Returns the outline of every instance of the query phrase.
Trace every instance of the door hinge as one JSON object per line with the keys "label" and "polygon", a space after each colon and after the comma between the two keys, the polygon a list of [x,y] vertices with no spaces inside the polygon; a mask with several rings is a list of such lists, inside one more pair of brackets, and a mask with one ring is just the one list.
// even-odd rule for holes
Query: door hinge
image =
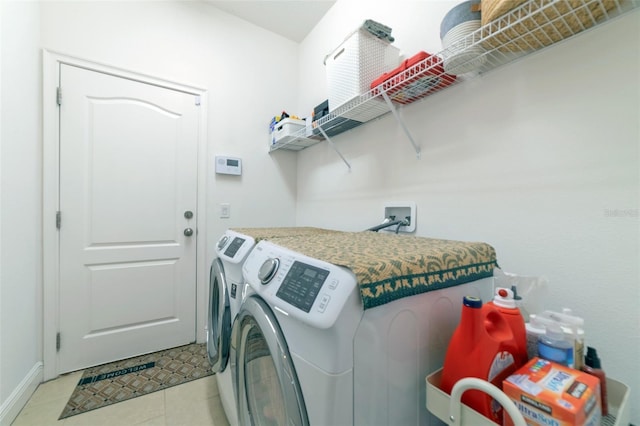
{"label": "door hinge", "polygon": [[59,331],[56,335],[56,350],[57,352],[60,351],[61,343],[61,336]]}
{"label": "door hinge", "polygon": [[59,105],[60,107],[62,100],[62,96],[61,87],[57,87],[56,90],[56,99],[57,105]]}
{"label": "door hinge", "polygon": [[62,212],[58,211],[56,213],[56,228],[59,229],[61,228],[61,213]]}
{"label": "door hinge", "polygon": [[199,96],[195,96],[195,104],[196,106],[200,106],[201,104],[201,97]]}

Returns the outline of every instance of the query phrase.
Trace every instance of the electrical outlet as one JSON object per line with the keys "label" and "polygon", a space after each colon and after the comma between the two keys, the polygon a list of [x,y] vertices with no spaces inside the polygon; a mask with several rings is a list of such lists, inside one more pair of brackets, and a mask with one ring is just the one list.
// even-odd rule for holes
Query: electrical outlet
{"label": "electrical outlet", "polygon": [[[415,232],[416,228],[416,203],[412,202],[386,202],[384,209],[384,217],[394,220],[400,220],[404,219],[408,221],[408,225],[399,227],[399,232],[408,233]],[[395,232],[395,226],[384,230],[391,232]]]}

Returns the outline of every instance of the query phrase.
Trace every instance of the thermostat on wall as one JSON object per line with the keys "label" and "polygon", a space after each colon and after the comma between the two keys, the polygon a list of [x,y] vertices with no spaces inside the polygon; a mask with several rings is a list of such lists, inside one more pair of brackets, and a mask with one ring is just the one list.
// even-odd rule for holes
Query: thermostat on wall
{"label": "thermostat on wall", "polygon": [[215,156],[215,170],[217,174],[241,175],[242,169],[242,159],[238,158],[223,156]]}

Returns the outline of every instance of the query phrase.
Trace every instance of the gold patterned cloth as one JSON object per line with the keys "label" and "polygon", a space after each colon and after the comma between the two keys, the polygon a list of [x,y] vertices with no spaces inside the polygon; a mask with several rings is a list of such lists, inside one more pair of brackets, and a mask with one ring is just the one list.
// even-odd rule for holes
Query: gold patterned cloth
{"label": "gold patterned cloth", "polygon": [[282,233],[264,237],[268,232],[264,230],[253,234],[250,228],[236,231],[245,233],[257,239],[267,239],[273,243],[308,256],[351,269],[359,282],[364,309],[382,305],[398,299],[430,291],[454,286],[492,276],[497,263],[495,250],[491,245],[481,242],[467,242],[371,232],[345,232],[308,228],[297,235]]}
{"label": "gold patterned cloth", "polygon": [[306,236],[311,237],[322,234],[338,234],[343,232],[334,230],[312,227],[273,227],[269,228],[233,228],[232,230],[239,233],[253,237],[255,240],[256,244],[262,240],[272,240],[279,237],[302,237]]}

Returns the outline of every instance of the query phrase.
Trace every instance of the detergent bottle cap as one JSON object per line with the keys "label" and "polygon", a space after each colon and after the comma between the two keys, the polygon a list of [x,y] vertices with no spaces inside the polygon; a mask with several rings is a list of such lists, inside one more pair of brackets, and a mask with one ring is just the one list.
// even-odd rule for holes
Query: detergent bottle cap
{"label": "detergent bottle cap", "polygon": [[495,292],[495,296],[494,297],[493,302],[496,306],[513,309],[517,308],[516,302],[514,298],[514,295],[512,290],[506,288],[498,287]]}
{"label": "detergent bottle cap", "polygon": [[465,296],[463,299],[463,305],[471,308],[478,309],[482,307],[482,301],[480,298],[472,296]]}

